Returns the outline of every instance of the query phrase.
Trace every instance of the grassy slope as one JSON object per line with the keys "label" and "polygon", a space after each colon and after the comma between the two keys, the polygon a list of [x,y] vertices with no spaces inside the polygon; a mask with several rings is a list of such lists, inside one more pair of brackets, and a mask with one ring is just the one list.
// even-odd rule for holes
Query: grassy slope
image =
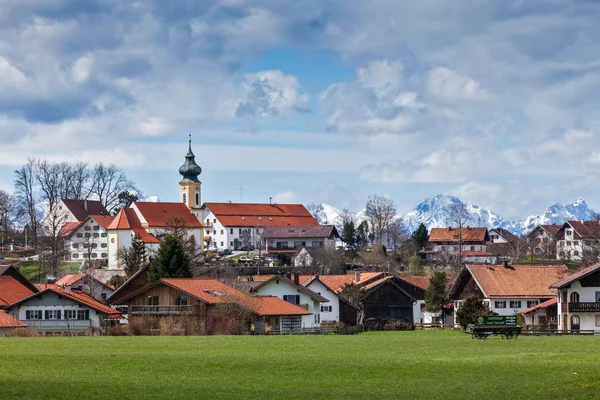
{"label": "grassy slope", "polygon": [[[20,268],[20,272],[33,283],[38,283],[38,269],[39,261],[23,261]],[[77,262],[59,262],[59,274],[73,274],[78,273],[81,263]],[[48,272],[48,267],[42,269],[42,280],[45,279]]]}
{"label": "grassy slope", "polygon": [[86,398],[124,399],[135,398],[312,398],[359,398],[480,399],[533,398],[556,399],[592,398],[600,395],[600,341],[594,337],[523,337],[510,341],[495,338],[479,341],[459,332],[370,333],[353,336],[296,336],[274,337],[255,336],[235,337],[106,337],[50,338],[1,338],[0,343],[0,398],[71,398],[77,394]]}

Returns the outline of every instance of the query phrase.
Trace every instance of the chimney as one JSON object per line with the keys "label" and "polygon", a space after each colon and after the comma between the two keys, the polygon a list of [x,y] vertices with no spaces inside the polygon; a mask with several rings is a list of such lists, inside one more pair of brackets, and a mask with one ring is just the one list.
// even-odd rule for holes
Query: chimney
{"label": "chimney", "polygon": [[84,208],[87,212],[88,208],[87,199],[85,200],[84,201]]}
{"label": "chimney", "polygon": [[504,268],[508,268],[509,266],[509,262],[508,260],[504,260],[503,263]]}
{"label": "chimney", "polygon": [[355,282],[359,282],[361,277],[361,272],[359,271],[355,271]]}
{"label": "chimney", "polygon": [[70,294],[71,292],[71,285],[69,284],[67,284],[65,289],[65,293]]}
{"label": "chimney", "polygon": [[47,284],[54,284],[56,281],[57,280],[55,276],[51,275],[50,274],[47,278]]}
{"label": "chimney", "polygon": [[299,273],[295,272],[297,273],[294,273],[294,283],[297,285],[301,284],[299,282]]}

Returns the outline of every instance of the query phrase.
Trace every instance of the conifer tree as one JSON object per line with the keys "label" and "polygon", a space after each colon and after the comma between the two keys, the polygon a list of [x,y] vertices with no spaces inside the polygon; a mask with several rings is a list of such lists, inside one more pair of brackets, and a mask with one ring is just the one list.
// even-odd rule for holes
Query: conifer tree
{"label": "conifer tree", "polygon": [[449,302],[449,293],[447,285],[447,280],[446,273],[441,271],[436,271],[430,279],[430,284],[425,293],[425,302],[427,311],[435,313],[441,312],[442,322],[444,317],[444,305]]}
{"label": "conifer tree", "polygon": [[349,246],[354,246],[356,243],[356,231],[354,225],[355,224],[351,221],[345,223],[342,230],[342,236],[341,238],[344,243]]}
{"label": "conifer tree", "polygon": [[429,237],[427,227],[422,223],[421,223],[416,230],[412,233],[411,238],[415,244],[417,244],[419,248],[420,249],[425,247],[428,241]]}
{"label": "conifer tree", "polygon": [[192,274],[190,270],[190,260],[186,252],[182,239],[174,235],[166,234],[162,239],[156,258],[151,265],[149,271],[149,277],[152,282],[161,278],[191,278]]}

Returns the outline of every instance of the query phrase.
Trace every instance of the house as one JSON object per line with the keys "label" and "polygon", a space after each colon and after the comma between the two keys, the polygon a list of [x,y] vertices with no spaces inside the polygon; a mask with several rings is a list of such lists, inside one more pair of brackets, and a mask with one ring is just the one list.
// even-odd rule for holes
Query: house
{"label": "house", "polygon": [[533,306],[524,310],[522,314],[525,320],[526,324],[533,328],[538,327],[545,329],[552,329],[557,327],[558,303],[557,297],[553,298]]}
{"label": "house", "polygon": [[251,289],[253,294],[260,295],[274,296],[296,305],[310,312],[310,314],[302,316],[297,322],[296,328],[316,328],[320,327],[321,321],[321,306],[328,306],[329,301],[327,298],[300,284],[299,275],[295,273],[294,280],[281,276],[273,276]]}
{"label": "house", "polygon": [[38,289],[31,283],[13,266],[0,266],[0,309],[3,309],[9,305],[38,292]]}
{"label": "house", "polygon": [[64,213],[64,219],[66,223],[80,223],[87,219],[90,215],[101,216],[110,216],[110,214],[101,202],[96,200],[65,199],[61,199],[58,203],[58,209]]}
{"label": "house", "polygon": [[107,298],[107,302],[112,305],[119,304],[122,299],[128,296],[133,293],[138,291],[143,288],[149,283],[148,272],[149,266],[147,265],[137,271],[130,277],[120,286],[111,294]]}
{"label": "house", "polygon": [[[65,261],[97,260],[107,262],[108,258],[108,236],[107,229],[115,217],[106,215],[89,215],[81,221],[75,222],[67,222],[61,229],[60,234],[63,238],[65,251],[64,257]],[[70,202],[70,200],[65,201]]]}
{"label": "house", "polygon": [[128,305],[130,324],[145,317],[157,318],[171,316],[177,316],[202,322],[208,333],[222,331],[224,326],[231,323],[223,314],[230,310],[232,305],[248,311],[249,315],[230,315],[230,318],[244,318],[233,322],[246,326],[246,331],[250,329],[250,324],[254,324],[256,333],[265,333],[269,330],[280,332],[288,331],[301,327],[301,318],[312,315],[310,311],[273,296],[250,296],[213,279],[162,278],[120,298],[115,304]]}
{"label": "house", "polygon": [[539,225],[527,235],[533,255],[550,259],[556,259],[556,235],[563,225]]}
{"label": "house", "polygon": [[320,247],[331,250],[335,249],[336,240],[340,237],[334,225],[305,225],[303,226],[269,226],[264,228],[263,237],[265,244],[265,252],[270,253],[291,253],[298,252],[300,249],[308,247]]}
{"label": "house", "polygon": [[68,274],[56,281],[55,284],[62,287],[70,286],[79,290],[104,303],[106,303],[107,298],[114,293],[115,289],[114,287],[103,282],[91,275],[87,274]]}
{"label": "house", "polygon": [[595,264],[555,282],[550,285],[551,288],[558,291],[558,310],[557,308],[558,329],[578,331],[579,330],[589,330],[600,331],[600,264]]}
{"label": "house", "polygon": [[455,280],[450,292],[450,297],[454,302],[454,307],[457,311],[465,299],[472,297],[485,301],[489,306],[491,312],[500,315],[514,315],[550,299],[556,296],[556,290],[550,289],[551,284],[567,276],[569,272],[565,265],[513,265],[505,262],[500,265],[490,265],[482,264],[465,266]]}
{"label": "house", "polygon": [[145,244],[150,257],[157,251],[160,243],[160,238],[171,229],[177,229],[184,230],[186,239],[194,238],[198,251],[202,251],[202,224],[184,203],[154,202],[133,202],[130,208],[120,210],[111,223],[107,228],[108,236],[108,268],[121,268],[121,264],[117,255],[118,249],[130,247],[134,236],[138,235]]}
{"label": "house", "polygon": [[5,310],[0,310],[0,337],[9,336],[14,335],[16,329],[22,328],[26,328],[27,326],[26,324],[18,320],[7,314]]}
{"label": "house", "polygon": [[556,234],[556,250],[557,258],[576,261],[580,261],[585,259],[597,262],[600,257],[600,221],[566,221]]}
{"label": "house", "polygon": [[484,227],[473,227],[453,228],[449,227],[447,228],[432,228],[426,248],[421,253],[425,258],[433,260],[439,259],[440,255],[447,254],[456,254],[466,252],[486,252],[486,246],[489,241],[488,229]]}
{"label": "house", "polygon": [[13,317],[27,324],[30,328],[34,328],[43,333],[73,333],[86,331],[90,328],[97,329],[102,329],[111,325],[122,318],[120,313],[81,291],[74,289],[69,286],[62,287],[54,284],[48,284],[44,289],[5,307],[6,311]]}
{"label": "house", "polygon": [[302,204],[267,204],[245,203],[220,203],[208,202],[203,204],[202,208],[204,215],[204,234],[207,238],[207,246],[222,249],[229,248],[235,250],[245,247],[262,247],[264,242],[263,234],[266,227],[311,226],[320,225]]}
{"label": "house", "polygon": [[426,312],[425,297],[425,292],[430,284],[430,280],[429,276],[409,275],[396,275],[398,285],[415,300],[413,307],[413,323],[432,323],[432,317]]}
{"label": "house", "polygon": [[333,276],[319,275],[315,275],[301,283],[302,285],[327,299],[328,302],[320,306],[321,322],[340,322],[347,326],[352,326],[357,325],[359,309],[341,297],[339,293],[344,285],[340,285],[340,279],[328,279]]}
{"label": "house", "polygon": [[[487,244],[486,248],[487,252],[495,255],[501,257],[516,261],[517,261],[528,252],[528,244],[522,239],[505,229],[501,228],[494,228],[488,231],[490,240]],[[474,263],[480,263],[473,261],[468,261]]]}
{"label": "house", "polygon": [[411,324],[415,322],[415,307],[417,303],[417,299],[407,292],[404,288],[408,282],[399,280],[396,276],[387,276],[361,287],[364,291],[364,295],[362,303],[364,308],[364,321],[371,319],[403,318]]}

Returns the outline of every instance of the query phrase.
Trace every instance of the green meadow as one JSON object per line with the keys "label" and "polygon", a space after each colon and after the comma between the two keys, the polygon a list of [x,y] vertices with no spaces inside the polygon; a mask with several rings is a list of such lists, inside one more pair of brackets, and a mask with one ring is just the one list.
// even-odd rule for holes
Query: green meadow
{"label": "green meadow", "polygon": [[499,336],[477,341],[462,332],[415,331],[368,333],[352,336],[325,335],[321,336],[223,336],[201,337],[80,337],[0,338],[0,399],[7,399],[222,399],[459,399],[579,399],[600,398],[600,338],[577,336],[520,337],[515,340],[502,340]]}

